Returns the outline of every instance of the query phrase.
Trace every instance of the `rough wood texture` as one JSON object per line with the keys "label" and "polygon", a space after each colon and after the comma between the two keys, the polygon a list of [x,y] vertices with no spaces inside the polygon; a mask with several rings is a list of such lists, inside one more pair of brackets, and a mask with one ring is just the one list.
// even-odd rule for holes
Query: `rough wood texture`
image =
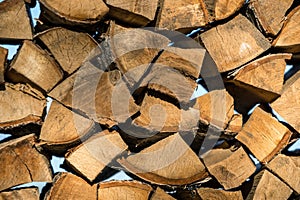
{"label": "rough wood texture", "polygon": [[48,30],[37,35],[35,38],[39,38],[47,47],[58,62],[64,71],[70,74],[77,70],[83,62],[96,47],[97,49],[97,43],[92,37],[85,33],[81,33],[72,31],[62,28],[53,28]]}
{"label": "rough wood texture", "polygon": [[198,157],[190,148],[181,137],[179,134],[175,134],[164,139],[147,148],[136,154],[129,155],[127,158],[123,158],[118,160],[120,164],[126,168],[127,170],[144,179],[153,183],[158,184],[180,185],[187,184],[206,178],[208,175],[206,171],[204,166]]}
{"label": "rough wood texture", "polygon": [[287,52],[295,52],[295,53],[299,52],[300,48],[300,38],[298,37],[300,33],[300,27],[299,23],[300,17],[300,6],[298,6],[289,13],[286,20],[281,32],[273,43],[273,47],[274,46],[283,50]]}
{"label": "rough wood texture", "polygon": [[94,122],[92,120],[85,118],[78,114],[73,112],[54,100],[51,105],[49,112],[42,127],[39,139],[41,140],[41,144],[45,144],[50,148],[54,150],[59,149],[57,150],[63,149],[68,147],[66,146],[71,144],[79,141],[83,137],[87,135],[91,131],[94,126]]}
{"label": "rough wood texture", "polygon": [[292,193],[293,191],[287,185],[274,175],[267,170],[263,170],[258,174],[254,177],[254,179],[251,190],[247,197],[246,196],[246,200],[259,200],[263,198],[266,199],[288,199]]}
{"label": "rough wood texture", "polygon": [[47,158],[38,152],[34,145],[35,145],[35,136],[32,134],[26,136],[5,142],[0,144],[0,161],[1,165],[0,172],[0,191],[21,184],[35,181],[36,182],[52,182],[52,174],[49,162]]}
{"label": "rough wood texture", "polygon": [[300,94],[300,71],[293,76],[289,79],[288,79],[284,85],[283,91],[281,97],[271,104],[271,107],[282,117],[295,129],[300,133],[300,123],[299,116],[296,114],[300,112],[299,92]]}
{"label": "rough wood texture", "polygon": [[4,83],[5,82],[4,75],[5,70],[6,66],[6,62],[8,51],[7,49],[0,47],[0,84]]}
{"label": "rough wood texture", "polygon": [[12,190],[13,191],[0,192],[0,200],[15,200],[13,199],[20,200],[39,200],[39,192],[37,187],[33,187],[35,188],[28,188]]}
{"label": "rough wood texture", "polygon": [[175,200],[175,198],[174,198],[165,192],[165,191],[158,187],[152,195],[150,199],[151,200]]}
{"label": "rough wood texture", "polygon": [[123,141],[118,132],[114,131],[110,132],[108,130],[104,130],[104,131],[97,134],[93,136],[86,141],[82,144],[75,148],[71,150],[66,156],[66,161],[77,171],[85,176],[89,180],[92,182],[102,171],[106,166],[110,166],[117,156],[127,149],[127,145]]}
{"label": "rough wood texture", "polygon": [[251,0],[249,6],[255,16],[255,17],[259,22],[266,34],[270,34],[270,35],[274,36],[278,34],[282,27],[284,22],[285,14],[287,11],[291,6],[293,2],[293,0],[283,0],[285,1],[279,0],[275,1],[261,0]]}
{"label": "rough wood texture", "polygon": [[282,154],[280,154],[271,161],[267,166],[267,168],[271,170],[273,172],[279,177],[293,189],[298,195],[300,192],[300,183],[297,177],[299,177],[300,175],[300,161],[299,157],[290,156],[286,156]]}
{"label": "rough wood texture", "polygon": [[5,90],[0,90],[0,108],[1,112],[6,114],[0,115],[0,129],[7,129],[28,124],[31,123],[35,123],[39,124],[41,122],[41,118],[43,114],[43,111],[46,105],[46,101],[44,97],[41,96],[39,92],[32,88],[28,85],[19,84],[15,85],[7,83],[5,85]]}
{"label": "rough wood texture", "polygon": [[135,181],[110,181],[112,182],[100,183],[100,186],[98,190],[98,199],[105,200],[105,199],[118,200],[136,199],[137,200],[147,200],[149,196],[152,189],[149,185],[143,184],[139,182]]}
{"label": "rough wood texture", "polygon": [[10,67],[8,70],[7,75],[9,79],[15,82],[20,82],[33,83],[38,86],[45,91],[48,92],[63,78],[63,74],[59,67],[49,55],[45,51],[41,49],[32,42],[25,40],[22,46],[17,55],[12,62]]}
{"label": "rough wood texture", "polygon": [[49,21],[55,24],[62,24],[79,26],[84,27],[88,27],[97,23],[108,13],[109,9],[106,5],[102,0],[97,0],[91,1],[87,0],[71,2],[70,1],[50,0],[39,0],[40,4],[41,2],[42,16],[44,17]]}
{"label": "rough wood texture", "polygon": [[258,106],[251,115],[247,122],[244,125],[242,131],[237,134],[236,138],[246,146],[260,162],[266,163],[270,161],[274,156],[276,154],[282,150],[288,143],[291,136],[291,132],[283,125],[268,113],[267,113],[260,108]]}
{"label": "rough wood texture", "polygon": [[243,197],[241,191],[226,191],[217,189],[207,188],[200,188],[196,190],[198,191],[197,192],[201,198],[201,199],[205,199],[222,200],[243,200]]}
{"label": "rough wood texture", "polygon": [[25,2],[22,0],[6,0],[0,2],[0,18],[2,19],[0,23],[0,41],[5,41],[9,42],[17,40],[30,39],[28,40],[32,39],[32,30],[29,17],[26,9]]}
{"label": "rough wood texture", "polygon": [[242,147],[235,151],[231,151],[230,149],[213,149],[207,154],[203,156],[204,163],[211,175],[215,177],[218,181],[226,190],[238,187],[248,178],[255,172],[256,168],[255,166]]}
{"label": "rough wood texture", "polygon": [[158,0],[147,0],[143,1],[135,0],[106,0],[106,4],[110,7],[109,13],[110,17],[130,25],[135,26],[144,26],[148,24],[149,22],[154,20],[158,4]]}
{"label": "rough wood texture", "polygon": [[217,26],[201,34],[201,38],[206,48],[215,62],[220,72],[225,72],[236,68],[248,62],[264,52],[269,49],[271,45],[268,41],[255,27],[248,19],[241,15],[238,15],[233,19],[225,24]]}
{"label": "rough wood texture", "polygon": [[92,185],[92,186],[82,179],[70,173],[59,173],[54,177],[54,181],[52,186],[50,190],[46,193],[45,200],[64,200],[68,199],[81,200],[96,200],[97,198],[97,185]]}
{"label": "rough wood texture", "polygon": [[213,18],[212,20],[221,20],[226,18],[232,15],[236,12],[243,6],[244,2],[243,0],[203,0],[206,5],[206,9],[208,12]]}

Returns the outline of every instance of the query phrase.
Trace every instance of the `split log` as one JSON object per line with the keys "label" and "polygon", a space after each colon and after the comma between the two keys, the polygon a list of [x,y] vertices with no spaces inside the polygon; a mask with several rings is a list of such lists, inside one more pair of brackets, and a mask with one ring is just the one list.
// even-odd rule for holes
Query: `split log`
{"label": "split log", "polygon": [[97,134],[93,136],[86,141],[82,144],[75,148],[69,151],[66,156],[66,160],[69,165],[77,171],[86,177],[89,181],[93,182],[97,176],[101,173],[103,169],[107,166],[111,167],[114,163],[116,157],[120,156],[122,152],[123,152],[127,149],[127,145],[123,141],[118,132],[114,131],[110,132],[108,130],[104,130],[104,131]]}
{"label": "split log", "polygon": [[58,62],[64,71],[71,74],[78,69],[81,65],[88,57],[97,47],[97,43],[92,37],[85,33],[80,33],[72,31],[62,28],[53,28],[34,36],[41,40],[45,44],[47,48]]}
{"label": "split log", "polygon": [[149,196],[152,189],[149,185],[145,184],[135,181],[110,181],[112,182],[108,182],[100,183],[100,186],[98,190],[98,199],[105,200],[105,199],[120,200],[134,199],[139,200],[147,200]]}
{"label": "split log", "polygon": [[291,133],[288,128],[287,128],[275,119],[271,114],[267,113],[258,107],[254,111],[246,123],[236,137],[236,139],[243,143],[253,154],[258,160],[264,163],[268,162],[279,152],[287,145],[291,136]]}
{"label": "split log", "polygon": [[64,200],[68,199],[81,200],[96,200],[97,198],[97,185],[91,185],[81,178],[70,173],[59,173],[54,177],[54,181],[52,186],[50,190],[46,193],[45,200]]}
{"label": "split log", "polygon": [[134,0],[128,0],[130,1],[122,0],[106,0],[106,4],[108,5],[110,9],[109,12],[109,16],[112,18],[130,25],[135,26],[144,26],[148,24],[150,22],[154,20],[156,12],[158,5],[158,0],[149,0],[141,2],[142,1]]}
{"label": "split log", "polygon": [[206,167],[211,175],[215,177],[218,181],[226,190],[238,187],[248,178],[255,172],[256,168],[255,166],[242,147],[232,152],[230,149],[213,149],[203,156],[203,160]]}
{"label": "split log", "polygon": [[11,200],[15,199],[22,200],[39,200],[39,192],[37,187],[32,187],[34,188],[29,188],[17,189],[10,191],[0,192],[0,199],[3,200]]}
{"label": "split log", "polygon": [[5,83],[5,90],[0,90],[0,109],[3,114],[0,115],[0,129],[8,129],[29,124],[40,124],[42,120],[43,112],[46,105],[46,101],[44,97],[36,90],[32,88],[28,85],[19,84],[15,85],[9,83]]}
{"label": "split log", "polygon": [[281,97],[271,104],[271,107],[282,117],[295,129],[300,133],[300,122],[299,118],[297,114],[298,113],[300,112],[299,96],[300,88],[300,71],[293,76],[289,79],[288,79],[284,85],[283,90]]}
{"label": "split log", "polygon": [[175,200],[175,198],[174,198],[165,192],[165,191],[158,187],[152,195],[150,199],[151,200]]}
{"label": "split log", "polygon": [[139,177],[152,183],[162,185],[166,184],[171,185],[179,185],[188,184],[206,178],[208,175],[206,171],[204,166],[197,155],[193,152],[187,144],[181,137],[178,133],[174,135],[170,136],[135,154],[130,154],[128,157],[119,159],[118,162],[130,172]]}
{"label": "split log", "polygon": [[5,82],[4,75],[6,67],[6,63],[7,59],[8,50],[4,48],[0,47],[0,84],[3,84]]}
{"label": "split log", "polygon": [[92,26],[100,22],[103,17],[108,13],[109,9],[106,5],[102,0],[88,1],[88,0],[72,2],[63,2],[55,0],[39,0],[41,7],[41,11],[42,19],[44,18],[51,23],[61,25],[76,26],[80,28],[85,28],[89,29]]}
{"label": "split log", "polygon": [[269,169],[288,185],[298,194],[300,194],[300,183],[297,177],[299,177],[300,175],[300,171],[299,167],[300,165],[300,161],[299,157],[287,156],[280,154],[271,161],[267,166],[268,170]]}
{"label": "split log", "polygon": [[258,174],[254,177],[254,179],[250,192],[247,197],[246,200],[257,200],[262,198],[263,197],[266,199],[288,199],[292,193],[293,191],[287,185],[274,175],[267,170],[263,170]]}
{"label": "split log", "polygon": [[243,122],[243,118],[241,114],[233,114],[231,118],[229,123],[225,129],[226,130],[224,130],[227,135],[229,135],[236,134],[242,130]]}
{"label": "split log", "polygon": [[112,19],[109,23],[109,26],[105,35],[110,38],[113,38],[115,35],[120,34],[125,31],[129,30],[132,28],[122,25],[121,25],[115,21],[113,20]]}
{"label": "split log", "polygon": [[[26,39],[30,40],[33,38],[32,29],[29,16],[28,15],[25,4],[26,3],[22,0],[6,0],[0,2],[0,18],[2,19],[0,23],[0,41],[10,42],[14,42],[17,40],[22,40]],[[17,15],[17,20],[16,18]]]}
{"label": "split log", "polygon": [[201,199],[205,199],[222,200],[233,200],[231,199],[238,200],[243,200],[243,197],[241,191],[226,191],[217,189],[207,188],[201,188],[197,189],[197,192],[201,198]]}
{"label": "split log", "polygon": [[282,30],[276,39],[274,40],[273,45],[274,46],[286,52],[296,53],[300,51],[300,40],[298,36],[299,36],[300,32],[299,22],[300,18],[300,6],[294,8],[288,15],[283,28],[282,29]]}
{"label": "split log", "polygon": [[87,137],[90,133],[94,126],[94,122],[93,121],[82,116],[68,109],[59,103],[57,101],[53,100],[49,111],[44,123],[43,123],[39,139],[41,140],[41,145],[45,145],[48,149],[59,152],[63,152],[71,146],[79,142],[83,137]]}
{"label": "split log", "polygon": [[14,82],[19,82],[32,83],[47,92],[48,92],[63,78],[63,74],[59,67],[52,58],[48,55],[46,51],[43,50],[30,41],[24,41],[22,46],[17,55],[12,62],[10,67],[7,73],[7,77]]}
{"label": "split log", "polygon": [[284,22],[285,15],[287,11],[291,6],[293,2],[293,0],[287,0],[283,1],[277,0],[278,1],[259,0],[251,0],[248,8],[253,12],[255,19],[257,19],[262,27],[264,31],[267,35],[275,36],[278,34],[282,27]]}
{"label": "split log", "polygon": [[244,64],[250,61],[264,52],[269,49],[271,45],[267,39],[262,35],[248,19],[241,15],[238,15],[233,19],[223,25],[219,25],[201,34],[201,39],[205,46],[208,51],[215,62],[220,72],[224,72],[232,70],[239,67]]}
{"label": "split log", "polygon": [[1,165],[0,172],[0,191],[10,188],[10,187],[30,182],[52,182],[52,173],[48,159],[37,151],[35,147],[35,136],[32,134],[26,136],[5,142],[0,144],[0,161]]}

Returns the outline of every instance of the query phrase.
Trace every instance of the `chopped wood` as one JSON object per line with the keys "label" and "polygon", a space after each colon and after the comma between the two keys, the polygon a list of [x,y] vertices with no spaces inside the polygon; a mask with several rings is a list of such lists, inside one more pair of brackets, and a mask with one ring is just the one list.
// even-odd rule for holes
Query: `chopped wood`
{"label": "chopped wood", "polygon": [[241,9],[245,2],[246,1],[240,0],[225,0],[221,1],[207,0],[203,0],[206,5],[206,9],[212,18],[213,19],[210,19],[215,21],[225,19],[229,17],[235,13],[240,9]]}
{"label": "chopped wood", "polygon": [[234,114],[231,119],[228,125],[225,129],[225,133],[228,134],[234,134],[240,132],[242,130],[243,122],[243,118],[241,114]]}
{"label": "chopped wood", "polygon": [[4,48],[0,47],[0,84],[1,84],[5,82],[4,75],[6,67],[6,65],[8,50]]}
{"label": "chopped wood", "polygon": [[17,189],[10,191],[0,192],[0,199],[3,200],[11,200],[15,199],[22,200],[39,200],[39,192],[37,187],[32,187],[34,188],[29,188]]}
{"label": "chopped wood", "polygon": [[203,164],[202,163],[199,158],[190,148],[181,137],[179,134],[175,134],[159,141],[151,146],[139,152],[140,153],[133,154],[118,160],[119,163],[123,166],[129,171],[139,177],[152,183],[162,185],[166,184],[171,185],[179,185],[188,184],[206,178],[208,175]]}
{"label": "chopped wood", "polygon": [[81,65],[88,57],[95,48],[97,48],[97,43],[92,37],[85,33],[80,33],[68,30],[64,28],[53,28],[39,34],[35,37],[41,40],[45,44],[47,48],[58,62],[64,71],[71,74],[81,66]]}
{"label": "chopped wood", "polygon": [[291,136],[291,133],[288,128],[283,125],[276,119],[270,114],[262,110],[261,108],[257,107],[253,112],[248,120],[236,137],[236,139],[243,143],[253,154],[258,160],[264,163],[268,162],[279,152],[287,145]]}
{"label": "chopped wood", "polygon": [[132,28],[118,24],[116,21],[112,20],[109,23],[109,27],[106,33],[106,36],[110,37],[108,38],[113,38],[115,35],[120,34],[124,31],[130,30]]}
{"label": "chopped wood", "polygon": [[287,11],[291,6],[293,2],[293,0],[287,0],[283,1],[279,0],[275,1],[261,0],[250,0],[249,8],[251,9],[254,15],[254,16],[259,22],[266,34],[271,34],[269,35],[274,36],[278,34],[282,27],[284,23],[285,15]]}
{"label": "chopped wood", "polygon": [[0,191],[10,188],[10,187],[30,182],[52,182],[52,173],[48,159],[37,151],[35,147],[35,136],[32,134],[8,141],[0,144],[0,161],[1,165],[0,172]]}
{"label": "chopped wood", "polygon": [[205,199],[224,200],[233,200],[231,199],[238,200],[243,200],[243,197],[241,191],[226,191],[218,189],[206,188],[201,188],[197,189],[197,192],[201,198],[201,199]]}
{"label": "chopped wood", "polygon": [[255,172],[256,168],[252,161],[242,147],[241,147],[236,150],[232,151],[229,149],[213,149],[203,156],[204,163],[208,170],[211,175],[215,177],[218,181],[226,190],[238,187]]}
{"label": "chopped wood", "polygon": [[91,185],[86,182],[86,181],[77,176],[70,173],[63,172],[58,174],[54,177],[54,180],[51,189],[46,193],[45,200],[64,200],[68,199],[81,200],[96,200],[97,198],[97,185]]}
{"label": "chopped wood", "polygon": [[300,161],[299,157],[293,156],[288,156],[281,154],[280,154],[271,161],[267,166],[268,170],[269,169],[279,177],[287,184],[298,194],[300,194],[300,183],[297,177],[299,177],[300,175],[300,171],[299,167],[300,165]]}
{"label": "chopped wood", "polygon": [[109,12],[109,16],[112,18],[130,25],[135,26],[144,26],[148,24],[150,22],[154,20],[159,1],[157,0],[152,0],[142,1],[142,2],[138,0],[106,0],[106,4],[108,5],[110,9]]}
{"label": "chopped wood", "polygon": [[100,183],[100,186],[98,190],[98,199],[110,199],[115,200],[113,199],[124,200],[130,199],[143,200],[147,200],[149,196],[152,189],[149,185],[141,183],[142,182],[132,181],[110,181],[112,182],[108,182]]}
{"label": "chopped wood", "polygon": [[58,0],[39,0],[41,7],[41,13],[43,17],[49,21],[54,24],[63,24],[71,26],[75,26],[83,28],[87,28],[100,22],[103,17],[108,13],[109,9],[106,5],[102,0],[88,1],[88,0],[72,2],[65,3]]}
{"label": "chopped wood", "polygon": [[296,114],[300,112],[299,94],[300,90],[300,72],[298,72],[289,79],[288,79],[284,85],[282,94],[280,98],[279,98],[271,104],[271,107],[282,117],[295,129],[300,133],[300,121],[298,115]]}
{"label": "chopped wood", "polygon": [[45,98],[41,97],[37,91],[28,85],[19,84],[15,85],[6,82],[5,86],[5,90],[0,90],[0,108],[1,112],[6,114],[0,115],[0,129],[8,129],[28,124],[32,123],[35,124],[40,124],[44,109],[46,105],[46,101]]}
{"label": "chopped wood", "polygon": [[175,198],[174,198],[168,194],[163,190],[159,187],[157,187],[157,188],[153,194],[152,195],[150,199],[151,200],[175,200]]}
{"label": "chopped wood", "polygon": [[30,40],[33,38],[32,29],[29,16],[28,15],[25,4],[26,3],[22,0],[6,0],[0,2],[0,18],[2,19],[0,23],[0,41],[13,42],[17,40],[21,40],[26,39]]}
{"label": "chopped wood", "polygon": [[300,6],[294,8],[288,15],[283,28],[282,29],[282,30],[278,36],[273,43],[273,47],[274,46],[283,50],[287,52],[296,53],[300,51],[300,40],[298,36],[300,32],[299,22],[300,18]]}
{"label": "chopped wood", "polygon": [[293,191],[283,182],[277,177],[267,170],[262,170],[261,172],[254,177],[254,179],[251,190],[246,199],[247,200],[257,200],[262,198],[263,197],[266,199],[275,199],[273,198],[282,199],[288,199],[292,193]]}
{"label": "chopped wood", "polygon": [[93,182],[95,179],[102,171],[106,166],[110,166],[117,156],[120,156],[121,153],[127,149],[127,145],[123,141],[118,132],[114,131],[110,132],[107,130],[105,130],[99,133],[98,133],[90,138],[82,144],[75,148],[70,150],[70,151],[66,156],[66,160],[71,167],[72,167],[77,171],[83,175],[89,180]]}
{"label": "chopped wood", "polygon": [[219,25],[201,34],[201,39],[205,46],[208,51],[215,62],[218,68],[219,72],[224,72],[232,70],[239,67],[244,64],[250,61],[264,52],[269,49],[271,45],[267,39],[262,35],[248,19],[243,16],[239,14],[238,16],[223,25]]}
{"label": "chopped wood", "polygon": [[63,74],[59,67],[51,57],[43,50],[30,41],[25,40],[22,46],[17,55],[12,62],[9,69],[8,68],[7,76],[11,81],[18,82],[33,83],[45,91],[48,92],[63,78]]}
{"label": "chopped wood", "polygon": [[41,145],[46,145],[49,149],[60,152],[64,150],[73,144],[80,141],[83,137],[88,135],[94,127],[94,123],[93,121],[82,116],[72,111],[65,107],[61,104],[54,100],[53,101],[49,111],[44,123],[43,123],[39,139],[41,140]]}

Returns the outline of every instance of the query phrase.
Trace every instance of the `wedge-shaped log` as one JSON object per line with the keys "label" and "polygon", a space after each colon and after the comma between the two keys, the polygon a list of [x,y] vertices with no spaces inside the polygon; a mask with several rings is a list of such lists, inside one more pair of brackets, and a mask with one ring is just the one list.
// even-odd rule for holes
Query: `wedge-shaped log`
{"label": "wedge-shaped log", "polygon": [[93,182],[95,178],[99,175],[106,166],[110,167],[116,157],[120,156],[121,153],[127,149],[127,145],[123,141],[118,132],[114,131],[110,132],[107,130],[105,130],[95,135],[94,135],[86,141],[77,147],[71,150],[66,156],[66,160],[75,170],[79,172],[92,182]]}
{"label": "wedge-shaped log", "polygon": [[22,46],[17,55],[12,62],[9,69],[7,73],[8,78],[14,82],[18,82],[33,83],[45,91],[48,92],[63,78],[63,74],[59,66],[55,62],[47,53],[47,52],[43,50],[30,41],[25,40]]}
{"label": "wedge-shaped log", "polygon": [[156,184],[162,185],[166,184],[171,185],[180,185],[187,184],[206,178],[208,175],[206,171],[204,166],[197,155],[193,152],[187,144],[182,138],[179,134],[175,134],[164,139],[143,150],[138,153],[129,155],[128,157],[119,159],[118,162],[123,166],[129,171],[139,177],[146,180]]}
{"label": "wedge-shaped log", "polygon": [[206,199],[223,200],[233,200],[231,199],[239,200],[243,200],[243,197],[241,191],[226,191],[217,189],[207,188],[199,188],[198,190],[197,188],[197,193],[198,193],[201,199]]}
{"label": "wedge-shaped log", "polygon": [[220,72],[224,72],[232,70],[239,67],[244,64],[250,61],[264,52],[269,49],[271,45],[267,39],[255,27],[248,19],[241,15],[239,15],[234,18],[228,22],[222,25],[219,25],[201,34],[201,38],[206,48],[215,62]]}
{"label": "wedge-shaped log", "polygon": [[25,188],[12,190],[10,191],[0,192],[0,199],[7,200],[11,199],[28,200],[39,200],[39,192],[37,187],[32,187],[34,188]]}
{"label": "wedge-shaped log", "polygon": [[10,187],[30,182],[52,182],[52,172],[50,167],[49,160],[43,155],[39,153],[35,147],[35,136],[32,134],[8,141],[0,144],[0,161],[1,165],[0,174],[0,191],[10,188]]}
{"label": "wedge-shaped log", "polygon": [[4,74],[6,66],[6,62],[8,51],[7,49],[0,47],[0,84],[4,83],[5,82],[4,78]]}
{"label": "wedge-shaped log", "polygon": [[174,198],[168,194],[163,190],[159,187],[157,187],[157,188],[153,194],[152,195],[150,199],[151,200],[175,200],[175,198]]}
{"label": "wedge-shaped log", "polygon": [[14,85],[6,82],[5,86],[5,90],[0,90],[0,108],[2,113],[4,113],[0,115],[0,129],[7,129],[16,127],[32,123],[40,124],[44,109],[46,105],[46,99],[36,90],[32,88],[28,85],[18,84]]}
{"label": "wedge-shaped log", "polygon": [[[0,23],[0,41],[13,42],[17,40],[32,39],[33,35],[32,34],[32,28],[30,23],[30,19],[27,12],[25,4],[26,3],[22,0],[5,0],[0,3],[0,18],[2,19]],[[17,15],[17,19],[16,21],[16,17]]]}

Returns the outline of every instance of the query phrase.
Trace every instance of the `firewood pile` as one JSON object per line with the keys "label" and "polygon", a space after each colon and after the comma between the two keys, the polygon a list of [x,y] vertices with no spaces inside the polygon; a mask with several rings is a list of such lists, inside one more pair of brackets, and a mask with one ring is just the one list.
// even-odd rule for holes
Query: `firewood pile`
{"label": "firewood pile", "polygon": [[[0,46],[0,133],[11,135],[0,142],[0,199],[41,199],[120,200],[125,199],[142,200],[201,199],[208,200],[220,199],[248,200],[269,199],[271,200],[300,199],[300,163],[299,150],[293,151],[288,150],[300,140],[300,0],[230,0],[211,1],[207,0],[90,0],[74,1],[52,0],[5,0],[0,2],[0,44],[21,45],[11,60],[7,57],[10,50]],[[55,172],[50,161],[54,156],[64,159],[62,167],[66,172]],[[118,172],[124,172],[133,180],[106,180]],[[30,9],[36,6],[40,7],[40,15],[37,20],[31,16]],[[42,190],[37,187],[21,185],[33,182],[47,182]],[[290,70],[286,70],[287,66],[293,66]]]}

